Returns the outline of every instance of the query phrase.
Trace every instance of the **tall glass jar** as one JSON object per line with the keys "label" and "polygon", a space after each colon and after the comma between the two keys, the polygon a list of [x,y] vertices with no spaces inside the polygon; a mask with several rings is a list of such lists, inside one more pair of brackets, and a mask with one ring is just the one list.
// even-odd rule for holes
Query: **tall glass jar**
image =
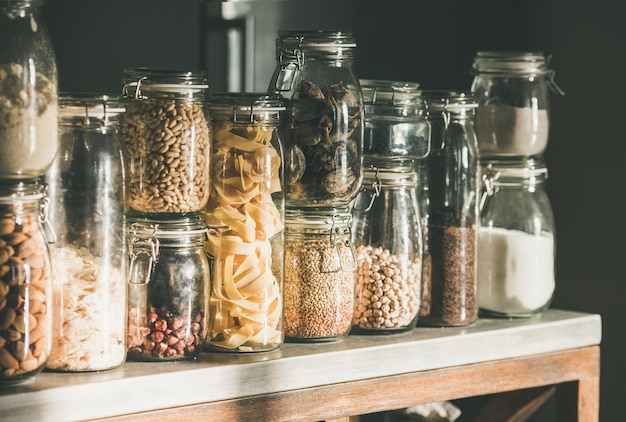
{"label": "tall glass jar", "polygon": [[353,233],[357,264],[355,294],[355,310],[353,320],[353,332],[368,334],[384,334],[404,332],[413,329],[416,325],[421,305],[422,241],[421,224],[417,199],[417,190],[418,178],[414,167],[402,168],[397,167],[393,169],[365,170],[363,188],[357,197],[352,213],[353,217]]}
{"label": "tall glass jar", "polygon": [[356,42],[350,32],[336,31],[314,31],[280,30],[276,42],[277,67],[270,81],[269,92],[281,94],[289,100],[287,116],[282,135],[285,146],[286,207],[304,212],[328,214],[348,212],[350,204],[358,192],[362,180],[363,124],[363,104],[359,82],[355,74],[354,63]]}
{"label": "tall glass jar", "polygon": [[225,93],[210,95],[208,105],[213,121],[213,152],[211,166],[211,193],[205,212],[205,220],[209,228],[209,238],[205,248],[212,261],[213,273],[209,324],[206,344],[211,350],[241,352],[271,351],[283,344],[283,277],[284,265],[283,242],[284,221],[283,154],[278,128],[285,109],[284,99],[274,95],[251,93]]}
{"label": "tall glass jar", "polygon": [[477,251],[477,232],[479,225],[478,202],[479,184],[479,168],[477,158],[477,145],[474,124],[476,102],[470,92],[432,91],[423,91],[422,95],[426,98],[434,128],[443,127],[441,148],[437,148],[437,132],[433,131],[433,146],[427,160],[428,184],[428,245],[431,261],[431,283],[425,290],[423,306],[429,309],[428,315],[423,314],[418,323],[426,325],[445,326],[460,326],[474,323],[479,315],[476,301]]}
{"label": "tall glass jar", "polygon": [[44,186],[34,181],[15,182],[1,181],[0,186],[0,276],[0,359],[0,385],[20,382],[33,377],[44,369],[51,347],[51,303],[52,295],[50,258],[42,224],[45,218],[45,201]]}
{"label": "tall glass jar", "polygon": [[472,69],[474,76],[471,89],[474,93],[479,106],[476,111],[476,130],[480,156],[485,158],[530,157],[542,155],[547,147],[549,127],[549,90],[563,94],[554,81],[554,71],[549,68],[549,56],[538,52],[479,51],[474,58]]}
{"label": "tall glass jar", "polygon": [[59,153],[45,176],[48,185],[49,209],[49,220],[55,234],[55,240],[50,246],[54,274],[53,285],[53,346],[46,368],[61,371],[95,371],[115,368],[124,363],[126,355],[126,324],[127,254],[125,234],[126,170],[119,130],[124,108],[119,98],[87,93],[61,93],[59,100]]}
{"label": "tall glass jar", "polygon": [[553,212],[546,190],[547,169],[542,159],[530,159],[517,162],[490,160],[482,163],[483,197],[481,208],[481,226],[478,233],[478,303],[481,314],[504,317],[528,317],[541,312],[549,306],[555,289],[555,232]]}
{"label": "tall glass jar", "polygon": [[354,291],[356,276],[356,260],[351,231],[351,213],[336,214],[330,217],[287,212],[285,236],[285,260],[284,317],[285,333],[287,340],[295,342],[327,342],[343,340],[350,332],[354,310]]}
{"label": "tall glass jar", "polygon": [[203,72],[160,70],[140,68],[125,69],[123,81],[123,96],[126,101],[126,114],[122,127],[122,135],[129,162],[129,208],[135,211],[160,214],[176,214],[201,211],[207,203],[210,188],[209,161],[211,134],[210,119],[205,108],[205,98],[209,86]]}
{"label": "tall glass jar", "polygon": [[58,116],[58,81],[56,59],[48,29],[42,17],[42,10],[46,0],[0,0],[0,147],[3,151],[0,155],[0,179],[34,179],[40,177],[52,163],[58,148],[57,120]]}
{"label": "tall glass jar", "polygon": [[197,357],[203,349],[206,333],[210,287],[210,267],[204,248],[207,236],[207,228],[201,213],[186,214],[177,218],[148,217],[132,211],[129,215],[129,242],[130,270],[128,284],[128,300],[127,357],[132,360],[153,361],[191,359]]}

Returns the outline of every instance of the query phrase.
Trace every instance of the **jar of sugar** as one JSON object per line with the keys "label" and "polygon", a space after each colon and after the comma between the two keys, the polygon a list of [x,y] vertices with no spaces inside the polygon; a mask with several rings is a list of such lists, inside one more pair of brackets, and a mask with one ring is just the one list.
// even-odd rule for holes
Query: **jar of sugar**
{"label": "jar of sugar", "polygon": [[471,70],[474,76],[471,89],[474,93],[479,106],[476,112],[476,131],[480,156],[492,158],[533,157],[542,155],[547,147],[549,127],[549,91],[564,94],[554,81],[554,71],[549,68],[550,57],[540,52],[515,52],[479,51],[474,58]]}
{"label": "jar of sugar", "polygon": [[482,184],[480,228],[478,234],[478,283],[477,296],[480,315],[507,317],[528,317],[541,312],[549,306],[555,289],[555,234],[554,219],[550,201],[545,188],[548,174],[544,161],[539,158],[513,162],[499,160],[485,161],[481,163]]}

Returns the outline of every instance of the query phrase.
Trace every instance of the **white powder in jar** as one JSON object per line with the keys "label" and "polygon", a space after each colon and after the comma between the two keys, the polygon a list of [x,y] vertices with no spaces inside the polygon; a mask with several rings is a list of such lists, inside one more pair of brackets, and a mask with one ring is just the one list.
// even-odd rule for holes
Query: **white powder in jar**
{"label": "white powder in jar", "polygon": [[478,278],[477,295],[479,307],[484,310],[514,316],[530,315],[550,302],[555,288],[554,259],[554,240],[552,234],[546,233],[535,235],[517,230],[481,227],[478,233]]}
{"label": "white powder in jar", "polygon": [[485,156],[532,156],[541,154],[546,150],[548,139],[549,119],[547,110],[528,107],[517,107],[501,104],[496,105],[487,105],[479,106],[476,111],[476,122],[475,126],[478,143],[479,154]]}

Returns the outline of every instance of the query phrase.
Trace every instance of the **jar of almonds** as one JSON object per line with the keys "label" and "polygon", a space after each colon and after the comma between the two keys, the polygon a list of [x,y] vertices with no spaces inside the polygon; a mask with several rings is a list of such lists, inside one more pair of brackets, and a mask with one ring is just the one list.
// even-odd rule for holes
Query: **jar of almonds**
{"label": "jar of almonds", "polygon": [[133,210],[146,213],[167,214],[176,214],[201,211],[206,204],[209,193],[209,160],[211,137],[210,119],[205,108],[205,97],[209,86],[203,72],[157,70],[142,68],[125,69],[123,81],[123,96],[126,101],[126,113],[122,128],[122,136],[128,158],[129,196],[129,207]]}
{"label": "jar of almonds", "polygon": [[50,258],[42,225],[45,215],[45,199],[44,186],[35,181],[11,183],[4,181],[0,185],[0,385],[20,382],[33,377],[45,368],[51,349],[51,338],[52,294]]}

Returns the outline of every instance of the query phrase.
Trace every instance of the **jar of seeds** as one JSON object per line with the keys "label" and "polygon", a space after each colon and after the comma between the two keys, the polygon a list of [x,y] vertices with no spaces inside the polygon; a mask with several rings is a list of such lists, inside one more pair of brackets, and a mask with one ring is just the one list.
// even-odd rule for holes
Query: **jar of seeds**
{"label": "jar of seeds", "polygon": [[15,182],[1,181],[0,186],[0,268],[2,269],[0,279],[0,336],[0,385],[17,383],[33,377],[44,369],[50,352],[52,337],[52,282],[50,258],[42,224],[45,218],[45,201],[44,186],[35,181]]}
{"label": "jar of seeds", "polygon": [[51,39],[43,15],[43,9],[47,0],[0,0],[0,91],[0,179],[35,179],[43,175],[54,159],[58,146],[57,116],[58,117],[57,99],[58,80],[56,59]]}
{"label": "jar of seeds", "polygon": [[149,217],[132,211],[129,216],[129,240],[130,272],[128,282],[128,307],[127,350],[128,359],[147,361],[178,360],[196,358],[202,350],[206,335],[210,286],[210,266],[203,247],[207,237],[207,229],[202,213],[187,214],[176,219],[168,218]]}
{"label": "jar of seeds", "polygon": [[203,72],[175,71],[135,68],[125,70],[123,81],[123,96],[126,101],[126,114],[122,127],[122,136],[128,157],[129,197],[129,207],[133,210],[146,213],[173,214],[196,212],[203,209],[208,199],[210,182],[209,177],[209,160],[211,136],[210,119],[205,109],[205,97],[209,86]]}
{"label": "jar of seeds", "polygon": [[283,98],[273,95],[250,93],[224,93],[210,95],[208,105],[213,121],[213,148],[210,177],[212,181],[210,197],[205,210],[205,220],[209,228],[209,237],[205,248],[211,260],[213,271],[209,326],[206,344],[210,349],[218,351],[253,352],[274,350],[283,343],[283,258],[284,205],[282,145],[278,129],[285,107]]}
{"label": "jar of seeds", "polygon": [[281,94],[289,100],[287,116],[282,135],[285,147],[286,208],[304,212],[330,215],[337,212],[349,212],[349,206],[359,189],[362,180],[363,124],[363,105],[360,86],[354,70],[356,42],[350,32],[281,30],[276,41],[276,52],[277,66],[270,83],[269,92]]}
{"label": "jar of seeds", "polygon": [[356,259],[351,237],[351,215],[347,213],[328,216],[310,216],[303,213],[288,212],[286,218],[285,247],[284,329],[287,340],[297,342],[319,342],[340,341],[347,336],[351,328],[354,309],[354,291],[356,271]]}
{"label": "jar of seeds", "polygon": [[[480,186],[476,136],[474,127],[475,111],[477,104],[470,92],[433,91],[427,90],[421,92],[428,105],[430,118],[433,123],[433,143],[430,155],[426,159],[428,187],[428,248],[431,261],[430,284],[424,288],[423,306],[429,309],[427,316],[423,313],[417,324],[441,326],[459,326],[471,324],[477,320],[477,232],[479,225],[478,203],[477,199]],[[440,138],[436,128],[443,129]],[[439,148],[437,139],[443,140]]]}

